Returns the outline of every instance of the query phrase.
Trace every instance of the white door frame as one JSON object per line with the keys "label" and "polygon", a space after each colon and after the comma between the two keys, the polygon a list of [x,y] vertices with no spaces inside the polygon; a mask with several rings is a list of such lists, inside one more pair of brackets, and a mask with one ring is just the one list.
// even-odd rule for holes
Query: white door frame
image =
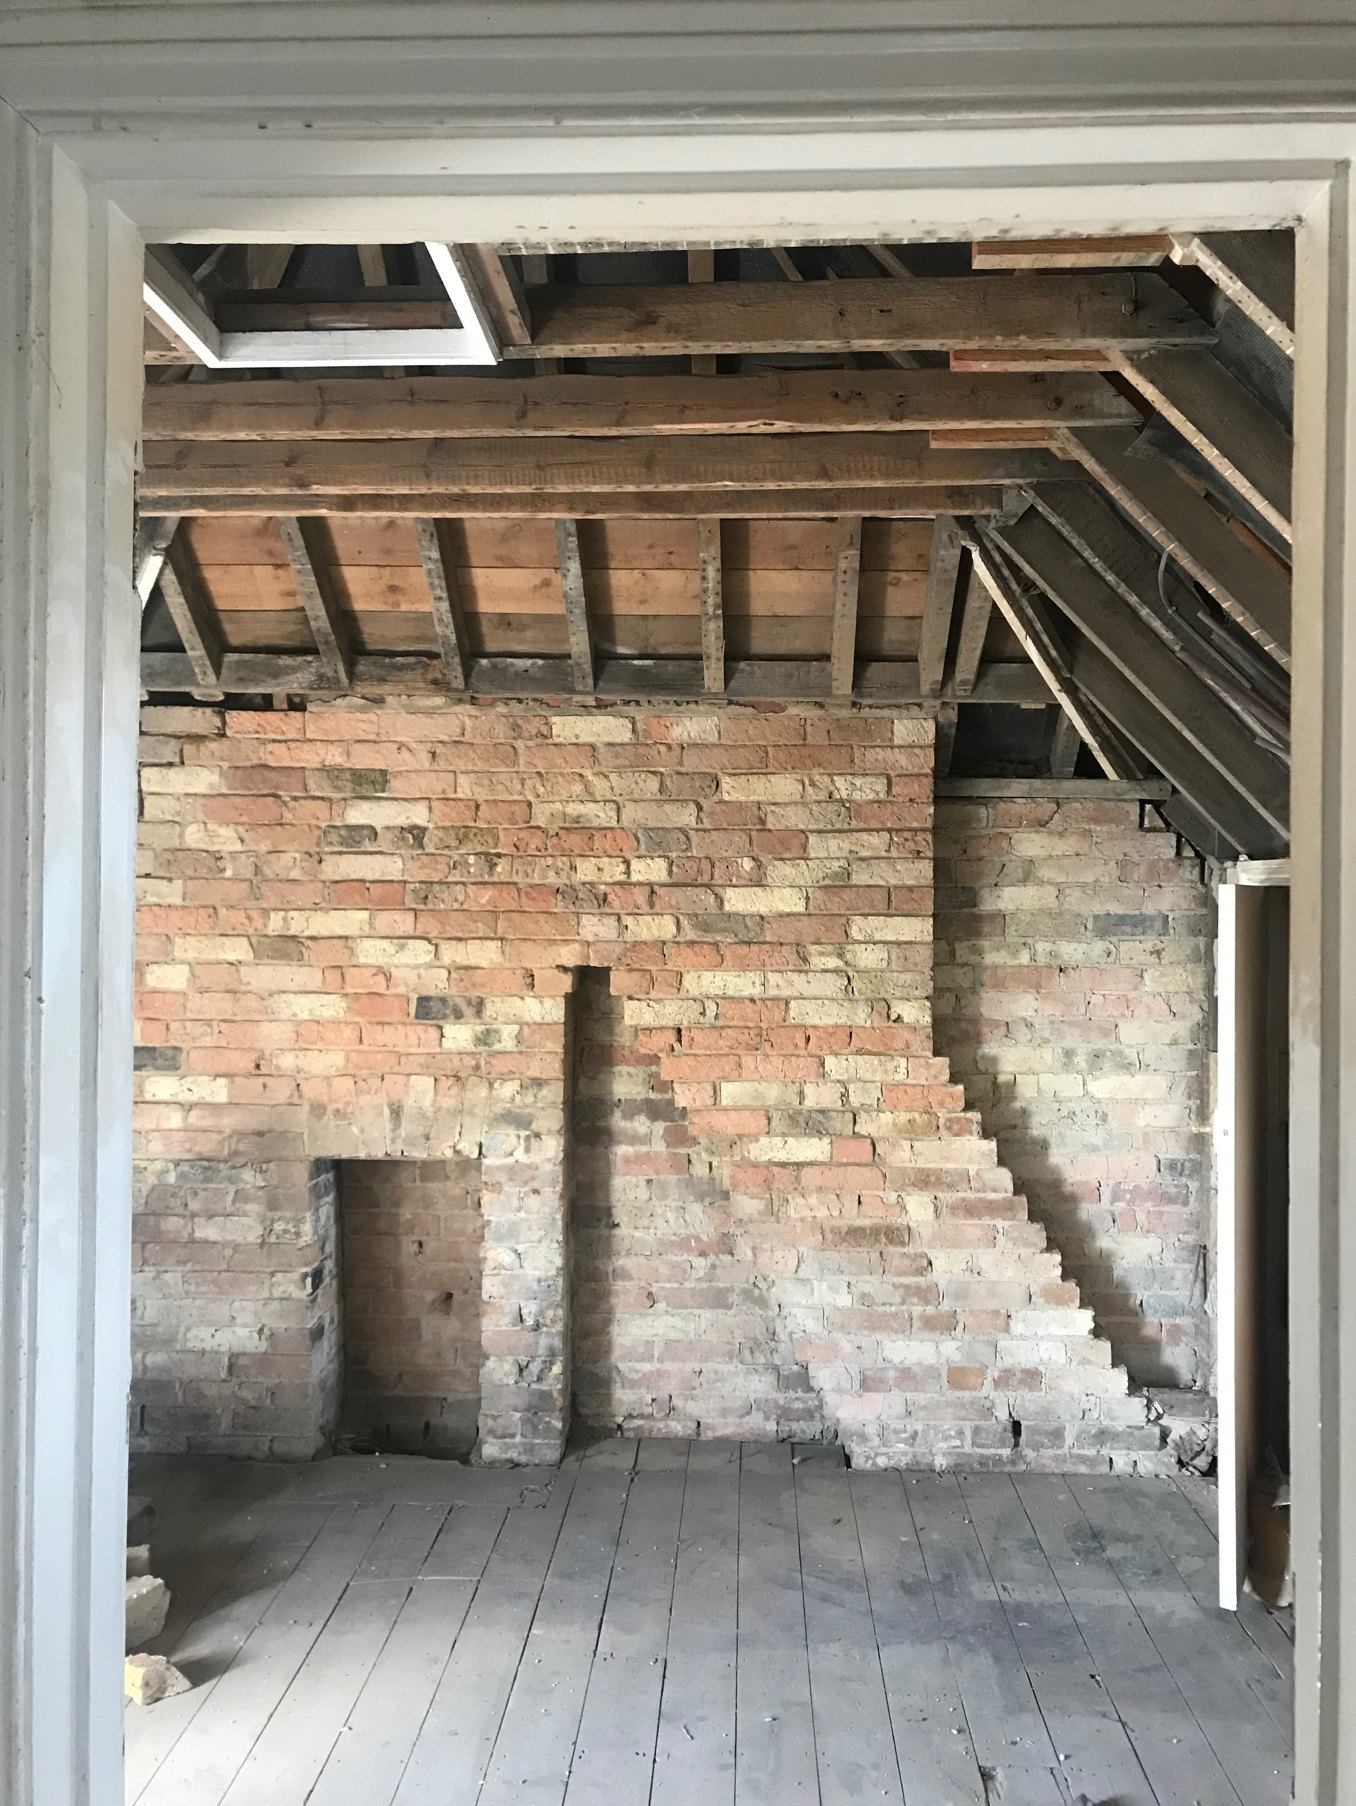
{"label": "white door frame", "polygon": [[[1356,1229],[1356,1119],[1356,638],[1345,626],[1356,583],[1356,202],[1347,170],[1356,147],[1356,38],[1331,0],[1302,0],[1272,29],[1260,0],[1204,7],[1210,28],[1174,24],[1188,0],[990,2],[1002,28],[942,31],[925,0],[728,6],[690,0],[479,7],[398,5],[357,4],[9,3],[0,24],[0,1576],[0,1796],[18,1806],[113,1806],[120,1798],[121,1544],[128,1364],[131,918],[138,609],[130,580],[130,525],[141,350],[139,240],[458,241],[567,245],[888,239],[1300,225],[1295,617],[1292,1277],[1299,1806],[1339,1806],[1356,1798]],[[505,43],[509,11],[525,36]]]}

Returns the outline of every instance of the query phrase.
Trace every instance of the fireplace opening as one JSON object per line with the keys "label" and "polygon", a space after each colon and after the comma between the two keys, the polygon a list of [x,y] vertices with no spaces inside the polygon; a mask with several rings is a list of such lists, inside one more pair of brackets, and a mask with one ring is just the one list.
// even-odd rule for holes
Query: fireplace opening
{"label": "fireplace opening", "polygon": [[347,1161],[338,1164],[345,1370],[339,1441],[350,1450],[455,1457],[468,1455],[475,1445],[480,1404],[482,1219],[480,1160],[479,1159]]}

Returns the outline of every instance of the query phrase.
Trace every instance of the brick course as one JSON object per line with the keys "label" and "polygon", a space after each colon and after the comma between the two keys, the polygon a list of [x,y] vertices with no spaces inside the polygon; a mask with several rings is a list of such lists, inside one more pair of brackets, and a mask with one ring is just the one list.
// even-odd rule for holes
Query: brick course
{"label": "brick course", "polygon": [[[1087,1469],[1153,1460],[1158,1439],[981,1125],[932,1045],[932,724],[922,717],[806,708],[374,707],[353,703],[286,713],[148,709],[143,799],[138,1149],[160,1219],[140,1248],[138,1308],[157,1341],[140,1343],[139,1386],[154,1352],[171,1384],[143,1430],[144,1445],[312,1452],[333,1432],[333,1357],[316,1380],[310,1350],[334,1336],[333,1261],[306,1186],[334,1160],[479,1160],[483,1225],[480,1452],[485,1460],[547,1461],[559,1455],[575,1387],[583,1416],[653,1432],[840,1437],[859,1465],[1027,1465]],[[247,1350],[225,1341],[190,1393],[176,1390],[191,1343],[181,1281],[200,1268],[217,1273],[214,1313],[257,1337]],[[610,1125],[591,1155],[619,1222],[605,1259],[580,1201],[581,1133],[619,1086],[640,1111]],[[590,976],[584,997],[624,1058],[582,1061],[573,1109],[567,1001],[585,967],[609,974],[606,1009]],[[249,1184],[213,1186],[211,1256],[187,1171],[284,1175],[249,1209]],[[291,1314],[259,1315],[262,1298],[232,1285],[246,1271],[284,1293]],[[574,1168],[576,1334],[570,1335],[569,1167]],[[266,1358],[274,1392],[262,1395],[240,1362]],[[599,1342],[599,1285],[623,1305]],[[655,1271],[634,1270],[651,1225]]]}
{"label": "brick course", "polygon": [[1137,802],[941,802],[936,822],[937,922],[935,1014],[937,1041],[1063,1258],[1119,1360],[1140,1383],[1173,1386],[1209,1385],[1210,1344],[1205,1305],[1209,1221],[1206,1077],[1214,925],[1198,859],[1178,856],[1176,836],[1160,827],[1141,828]]}

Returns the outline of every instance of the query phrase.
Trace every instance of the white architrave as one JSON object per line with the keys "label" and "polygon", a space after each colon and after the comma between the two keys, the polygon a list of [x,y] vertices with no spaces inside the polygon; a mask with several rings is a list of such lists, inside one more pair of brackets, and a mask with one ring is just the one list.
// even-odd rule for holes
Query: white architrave
{"label": "white architrave", "polygon": [[[12,3],[0,11],[0,88],[152,242],[479,242],[542,247],[1230,230],[1300,221],[1296,507],[1292,1274],[1298,1806],[1345,1806],[1356,1797],[1356,1231],[1356,926],[1356,319],[1356,225],[1346,168],[1356,156],[1356,27],[1335,1],[999,0],[983,7],[848,0],[839,8],[776,0],[741,10],[708,0],[381,7],[320,0]],[[127,753],[137,674],[124,620],[126,403],[140,346],[139,276],[107,214],[62,167],[58,231],[42,188],[47,159],[11,115],[0,143],[0,482],[6,550],[0,571],[0,744],[8,761],[0,812],[1,1309],[0,1506],[23,1534],[0,1574],[0,1734],[52,1769],[11,1782],[13,1806],[117,1806],[121,1789],[108,1758],[120,1676],[109,1661],[113,1543],[106,1494],[121,1441],[126,1276],[127,1014],[131,924],[120,888],[131,812]],[[36,428],[37,506],[30,510],[25,435]],[[69,959],[32,978],[31,950],[56,947]],[[40,1687],[55,1689],[57,1722],[33,1722]],[[44,1411],[68,1439],[34,1449]],[[72,1641],[95,1621],[95,1648],[76,1661]],[[31,1590],[51,1578],[38,1633]],[[107,424],[95,420],[112,382],[120,398]],[[65,1139],[45,1143],[59,1101]],[[111,519],[106,566],[93,545]],[[62,324],[40,356],[40,330]]]}
{"label": "white architrave", "polygon": [[0,102],[0,999],[0,1796],[17,1806],[97,1806],[121,1800],[121,1671],[129,1351],[132,984],[130,958],[135,840],[139,606],[130,578],[134,451],[140,401],[138,373],[125,348],[140,333],[140,242],[131,227],[88,191],[76,168]]}

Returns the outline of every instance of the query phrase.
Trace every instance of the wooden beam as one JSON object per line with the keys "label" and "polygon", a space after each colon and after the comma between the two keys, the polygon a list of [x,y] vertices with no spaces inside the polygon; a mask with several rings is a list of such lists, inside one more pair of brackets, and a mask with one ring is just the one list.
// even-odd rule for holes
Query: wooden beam
{"label": "wooden beam", "polygon": [[454,548],[450,545],[451,522],[422,518],[415,522],[420,555],[429,591],[432,611],[443,663],[450,687],[464,689],[470,662],[470,647],[465,625]]}
{"label": "wooden beam", "polygon": [[1173,256],[1177,261],[1198,266],[1233,303],[1287,353],[1293,356],[1295,328],[1295,237],[1293,232],[1272,230],[1175,235]]}
{"label": "wooden beam", "polygon": [[[331,695],[350,686],[334,681],[317,654],[225,653],[218,688],[229,694]],[[598,663],[595,694],[619,699],[711,700],[700,659],[604,659]],[[726,696],[731,700],[832,700],[828,660],[728,660]],[[465,689],[474,695],[538,697],[574,694],[574,667],[571,658],[481,657],[472,660]],[[453,699],[466,693],[452,688],[440,657],[423,654],[358,654],[352,664],[352,683],[364,692],[388,695],[442,695]],[[859,664],[853,704],[893,707],[920,702],[917,667],[914,661],[867,661]],[[993,664],[982,670],[969,702],[1040,706],[1049,700],[1044,684],[1029,664]],[[145,652],[141,662],[143,686],[150,692],[192,690],[197,684],[191,661],[184,653]]]}
{"label": "wooden beam", "polygon": [[156,499],[160,510],[186,516],[221,515],[347,515],[494,518],[749,518],[835,518],[850,513],[876,518],[931,519],[940,513],[981,517],[1003,508],[1007,489],[997,484],[946,484],[896,488],[702,489],[648,493],[557,491],[484,493],[447,491],[421,494],[369,492],[309,496],[168,490]]}
{"label": "wooden beam", "polygon": [[724,691],[726,658],[724,616],[721,529],[719,519],[704,519],[697,522],[701,621],[704,689],[715,695]]}
{"label": "wooden beam", "polygon": [[591,693],[595,686],[594,656],[576,520],[559,518],[556,523],[557,549],[569,645],[573,689],[578,693]]}
{"label": "wooden beam", "polygon": [[1088,801],[1167,801],[1174,791],[1171,782],[1163,778],[1124,780],[1055,778],[949,778],[936,784],[938,797],[962,799]]}
{"label": "wooden beam", "polygon": [[1050,696],[1073,721],[1109,779],[1116,780],[1139,775],[1128,763],[1121,747],[1100,729],[1101,724],[1073,684],[1068,646],[1042,599],[1024,594],[987,530],[971,544],[972,566],[1038,672]]}
{"label": "wooden beam", "polygon": [[1290,434],[1210,352],[1164,351],[1119,360],[1122,372],[1228,482],[1285,538],[1290,538],[1292,443]]}
{"label": "wooden beam", "polygon": [[954,612],[962,542],[960,530],[954,518],[942,514],[934,523],[925,603],[920,632],[918,659],[923,694],[936,697],[941,692]]}
{"label": "wooden beam", "polygon": [[356,247],[363,282],[369,288],[383,288],[387,286],[388,278],[386,263],[385,248],[380,245],[360,245]]}
{"label": "wooden beam", "polygon": [[932,451],[920,434],[804,434],[777,436],[686,435],[649,438],[394,441],[379,446],[356,442],[147,444],[141,490],[143,498],[157,498],[167,492],[314,496],[349,493],[426,494],[446,492],[484,493],[575,490],[627,494],[670,490],[904,486],[1039,481],[1068,475],[1064,461],[1046,452]]}
{"label": "wooden beam", "polygon": [[[315,547],[317,528],[311,522],[288,516],[279,516],[277,523],[305,612],[317,645],[321,668],[328,687],[340,691],[350,688],[352,663],[348,634],[333,591],[327,563]],[[292,689],[290,684],[266,686],[273,689]]]}
{"label": "wooden beam", "polygon": [[158,326],[195,361],[211,365],[218,360],[221,348],[220,332],[212,310],[192,280],[168,250],[148,245],[145,254],[143,289],[144,305],[154,314]]}
{"label": "wooden beam", "polygon": [[574,435],[640,436],[655,433],[829,433],[1112,426],[1139,427],[1141,415],[1101,376],[1081,373],[973,375],[931,368],[905,371],[793,371],[751,376],[541,376],[515,381],[472,376],[211,381],[146,393],[143,426],[145,439],[183,441],[353,439],[365,440]]}
{"label": "wooden beam", "polygon": [[179,515],[156,516],[142,515],[137,520],[134,556],[134,581],[137,592],[144,606],[153,592],[164,564],[166,554],[179,526]]}
{"label": "wooden beam", "polygon": [[935,722],[934,755],[934,787],[938,780],[945,780],[949,774],[959,719],[959,705],[955,702],[940,702],[937,707]]}
{"label": "wooden beam", "polygon": [[990,623],[993,605],[991,593],[971,563],[965,582],[965,593],[953,670],[953,683],[957,696],[968,696],[973,689]]}
{"label": "wooden beam", "polygon": [[1077,762],[1078,753],[1082,743],[1077,727],[1068,715],[1060,708],[1051,747],[1050,764],[1052,778],[1071,781]]}
{"label": "wooden beam", "polygon": [[499,341],[506,355],[527,351],[531,344],[531,324],[525,292],[511,266],[496,246],[485,244],[459,245],[460,253],[476,286],[481,301],[494,323]]}
{"label": "wooden beam", "polygon": [[281,283],[295,248],[293,245],[252,245],[246,247],[245,260],[246,282],[250,288],[262,290],[276,287]]}
{"label": "wooden beam", "polygon": [[1289,770],[1275,755],[1257,743],[1240,719],[1130,606],[1057,530],[1032,509],[1018,521],[995,529],[995,538],[1077,627],[1124,674],[1280,835],[1288,832]]}
{"label": "wooden beam", "polygon": [[224,640],[218,616],[193,559],[181,536],[168,543],[159,578],[160,590],[177,630],[193,672],[196,688],[217,694],[224,651]]}
{"label": "wooden beam", "polygon": [[[715,281],[714,250],[710,248],[694,248],[687,251],[687,276],[689,283],[711,283]],[[713,355],[694,355],[690,361],[693,375],[714,376],[717,370],[717,360]]]}
{"label": "wooden beam", "polygon": [[1116,353],[1104,348],[1071,349],[1058,351],[1014,348],[999,345],[951,350],[949,357],[949,367],[956,373],[1079,372],[1109,371],[1116,368]]}
{"label": "wooden beam", "polygon": [[1286,851],[1286,837],[1260,815],[1234,785],[1218,770],[1163,712],[1091,643],[1083,641],[1074,648],[1073,671],[1077,685],[1233,845],[1255,856],[1272,857]]}
{"label": "wooden beam", "polygon": [[976,270],[1079,270],[1125,268],[1137,269],[1157,267],[1172,251],[1172,240],[1166,233],[1153,235],[977,241],[971,245],[971,267]]}
{"label": "wooden beam", "polygon": [[833,548],[833,606],[830,661],[830,692],[836,696],[851,696],[854,687],[862,525],[860,517],[843,517],[836,525]]}
{"label": "wooden beam", "polygon": [[1067,440],[1072,451],[1137,524],[1288,670],[1290,666],[1290,595],[1288,582],[1274,566],[1243,542],[1214,508],[1163,459],[1133,455],[1134,435],[1119,432],[1095,435],[1070,432]]}
{"label": "wooden beam", "polygon": [[902,282],[886,278],[817,283],[740,283],[619,287],[586,285],[529,289],[536,353],[548,357],[613,357],[782,352],[830,352],[987,347],[1058,350],[1209,343],[1210,327],[1157,275],[1003,274]]}

